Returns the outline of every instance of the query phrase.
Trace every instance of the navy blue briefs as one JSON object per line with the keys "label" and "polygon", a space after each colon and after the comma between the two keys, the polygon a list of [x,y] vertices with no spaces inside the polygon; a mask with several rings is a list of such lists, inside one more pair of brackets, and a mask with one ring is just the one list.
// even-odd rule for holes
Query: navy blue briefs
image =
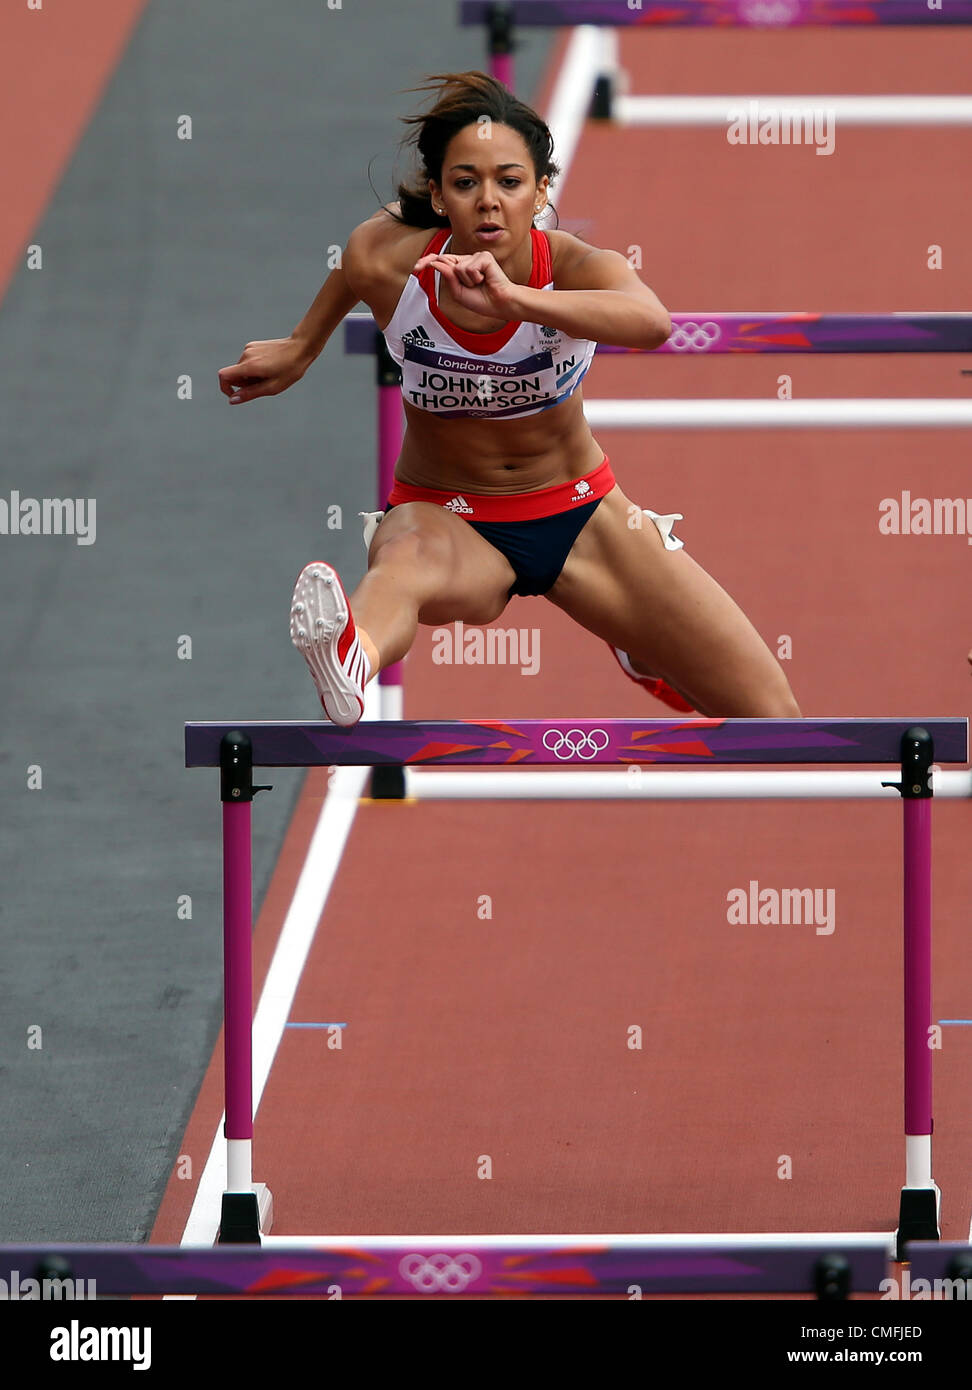
{"label": "navy blue briefs", "polygon": [[[602,499],[598,498],[571,510],[536,519],[514,522],[479,522],[461,518],[508,559],[516,576],[507,596],[538,596],[547,593],[559,577],[576,538]],[[394,508],[389,500],[385,505],[386,513]]]}

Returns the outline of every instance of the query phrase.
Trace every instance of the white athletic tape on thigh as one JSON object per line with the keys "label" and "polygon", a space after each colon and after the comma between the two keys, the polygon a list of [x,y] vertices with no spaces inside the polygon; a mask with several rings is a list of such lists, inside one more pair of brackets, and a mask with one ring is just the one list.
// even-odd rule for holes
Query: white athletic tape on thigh
{"label": "white athletic tape on thigh", "polygon": [[384,511],[378,511],[374,512],[359,512],[358,515],[364,519],[363,532],[364,543],[366,548],[370,548],[370,545],[376,531],[384,515]]}
{"label": "white athletic tape on thigh", "polygon": [[674,514],[660,515],[650,509],[642,508],[643,512],[653,520],[662,538],[667,550],[676,550],[683,547],[683,542],[672,534],[674,521],[684,520],[683,514]]}

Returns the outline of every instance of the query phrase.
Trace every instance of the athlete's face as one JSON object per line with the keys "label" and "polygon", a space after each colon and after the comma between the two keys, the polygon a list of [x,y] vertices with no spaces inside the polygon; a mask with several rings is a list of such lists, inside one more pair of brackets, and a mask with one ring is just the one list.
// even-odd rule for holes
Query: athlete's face
{"label": "athlete's face", "polygon": [[[484,120],[463,128],[448,144],[443,161],[441,183],[429,179],[434,206],[444,208],[452,227],[454,249],[463,255],[489,249],[499,261],[508,260],[527,239],[536,214],[545,205],[548,180],[545,175],[538,184],[532,160],[524,139],[513,128]],[[484,229],[489,224],[498,229],[492,232]]]}

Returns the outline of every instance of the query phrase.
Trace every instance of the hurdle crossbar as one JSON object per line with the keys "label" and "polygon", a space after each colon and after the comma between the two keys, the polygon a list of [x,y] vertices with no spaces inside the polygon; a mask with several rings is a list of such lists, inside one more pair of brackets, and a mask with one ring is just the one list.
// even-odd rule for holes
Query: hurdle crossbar
{"label": "hurdle crossbar", "polygon": [[[265,1237],[260,1244],[216,1247],[69,1243],[0,1245],[0,1274],[10,1298],[59,1300],[117,1296],[236,1296],[323,1297],[570,1295],[654,1293],[813,1293],[819,1300],[838,1301],[854,1293],[878,1293],[904,1280],[894,1264],[898,1253],[892,1237],[880,1232],[842,1233],[663,1234],[465,1235]],[[972,1279],[972,1244],[912,1241],[907,1245],[911,1290],[919,1278],[947,1280],[952,1287],[940,1290],[942,1298],[967,1300]]]}
{"label": "hurdle crossbar", "polygon": [[[888,314],[828,314],[799,311],[702,312],[673,314],[673,332],[664,345],[650,351],[685,356],[718,353],[951,353],[972,351],[972,313],[899,312]],[[685,429],[724,428],[960,428],[972,424],[972,402],[948,398],[940,400],[720,400],[585,401],[585,413],[591,427]],[[374,357],[377,389],[377,457],[375,506],[382,511],[392,488],[403,437],[402,376],[371,313],[349,314],[344,321],[344,351]],[[378,679],[382,719],[401,719],[403,667],[399,661],[381,669]],[[648,351],[598,344],[598,354]]]}
{"label": "hurdle crossbar", "polygon": [[895,1239],[899,1253],[910,1239],[939,1239],[940,1193],[931,1171],[931,1050],[926,1046],[931,1019],[931,805],[933,762],[965,762],[968,757],[968,719],[945,719],[830,719],[566,720],[365,721],[348,730],[324,722],[272,721],[245,723],[190,722],[185,725],[186,766],[220,767],[223,810],[224,947],[226,991],[225,1058],[227,1170],[220,1231],[221,1243],[258,1242],[261,1236],[260,1196],[252,1181],[252,934],[250,804],[256,791],[251,774],[257,766],[500,767],[514,778],[523,767],[560,765],[578,771],[600,764],[651,766],[658,764],[894,764],[900,768],[900,781],[887,783],[901,794],[903,810],[904,925],[904,1115],[906,1172]]}
{"label": "hurdle crossbar", "polygon": [[[972,25],[972,0],[948,0],[938,9],[931,9],[926,0],[769,0],[670,0],[670,4],[649,0],[462,0],[459,19],[463,25],[484,24],[490,74],[511,90],[515,90],[514,59],[517,27],[575,26],[569,59],[572,71],[571,109],[598,119],[616,119],[622,75],[618,59],[618,29],[640,29],[726,27],[783,29],[809,27],[920,26],[926,29]],[[892,109],[889,123],[900,123]]]}
{"label": "hurdle crossbar", "polygon": [[[343,1236],[265,1239],[257,1245],[204,1247],[55,1244],[0,1246],[0,1274],[15,1297],[64,1297],[65,1280],[92,1282],[96,1295],[250,1295],[343,1297],[405,1295],[616,1294],[631,1297],[633,1285],[645,1293],[816,1293],[819,1298],[841,1298],[852,1292],[877,1292],[894,1257],[893,1242],[885,1233],[854,1233],[644,1236],[631,1234]],[[56,1281],[59,1290],[43,1295],[43,1280]],[[42,1288],[26,1291],[26,1280],[35,1280]]]}
{"label": "hurdle crossbar", "polygon": [[248,746],[251,766],[374,766],[382,764],[436,766],[576,766],[642,764],[897,764],[901,759],[901,738],[914,726],[927,730],[939,762],[966,762],[968,754],[968,719],[960,719],[828,718],[809,719],[594,719],[555,720],[364,721],[347,730],[325,721],[190,722],[185,725],[186,767],[222,767],[226,754],[224,739],[239,730]]}
{"label": "hurdle crossbar", "polygon": [[685,0],[504,0],[460,0],[460,23],[465,26],[488,23],[498,16],[523,27],[544,27],[583,25],[642,28],[728,27],[761,28],[914,26],[935,27],[972,24],[972,0],[947,0],[940,10],[929,9],[928,0],[800,0]]}
{"label": "hurdle crossbar", "polygon": [[[744,353],[797,354],[972,353],[972,312],[896,312],[881,314],[853,314],[800,311],[697,311],[672,313],[673,333],[665,343],[649,350],[597,344],[596,354],[645,353],[683,356]],[[349,314],[344,321],[344,349],[347,354],[374,355],[381,335],[371,314]]]}

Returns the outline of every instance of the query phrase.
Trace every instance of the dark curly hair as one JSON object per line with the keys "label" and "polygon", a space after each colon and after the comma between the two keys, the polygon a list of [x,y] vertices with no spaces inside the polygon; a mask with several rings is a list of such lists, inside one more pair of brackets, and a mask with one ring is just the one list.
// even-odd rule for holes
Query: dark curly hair
{"label": "dark curly hair", "polygon": [[553,141],[549,127],[534,110],[520,101],[499,81],[480,71],[432,75],[418,87],[404,90],[413,91],[436,90],[439,96],[431,109],[420,115],[399,118],[405,123],[418,128],[404,137],[401,143],[415,142],[422,162],[417,187],[399,183],[397,192],[402,214],[388,214],[405,225],[430,228],[449,226],[449,218],[435,214],[428,186],[429,178],[441,185],[442,165],[449,142],[461,130],[485,116],[518,132],[528,148],[538,182],[546,175],[552,182],[561,172],[552,159]]}

